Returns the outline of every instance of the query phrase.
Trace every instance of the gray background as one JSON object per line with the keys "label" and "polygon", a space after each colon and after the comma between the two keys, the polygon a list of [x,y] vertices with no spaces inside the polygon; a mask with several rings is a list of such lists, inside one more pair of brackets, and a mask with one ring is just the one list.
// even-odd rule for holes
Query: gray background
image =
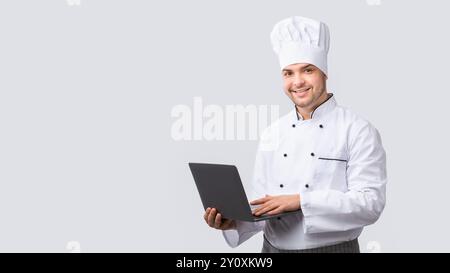
{"label": "gray background", "polygon": [[300,15],[322,20],[330,26],[332,40],[329,58],[329,91],[335,93],[338,103],[348,107],[371,121],[380,130],[388,158],[388,201],[384,214],[375,225],[367,227],[360,238],[362,251],[369,252],[372,244],[381,252],[450,252],[450,241],[448,161],[449,147],[447,70],[450,44],[446,28],[450,23],[447,1],[431,1],[381,0],[380,6],[371,6],[364,0],[334,1],[209,1],[82,0],[80,5],[71,6],[64,0],[0,1],[0,252],[67,252],[67,242],[78,241],[83,252],[260,252],[262,235],[256,236],[237,249],[228,248],[219,231],[208,228],[202,218],[202,206],[186,163],[191,160],[237,164],[247,188],[251,176],[257,141],[174,141],[171,137],[171,109],[178,104],[192,105],[194,96],[202,97],[204,104],[280,105],[281,115],[291,110],[291,104],[282,91],[278,64],[270,46],[269,33],[276,22],[289,16]]}

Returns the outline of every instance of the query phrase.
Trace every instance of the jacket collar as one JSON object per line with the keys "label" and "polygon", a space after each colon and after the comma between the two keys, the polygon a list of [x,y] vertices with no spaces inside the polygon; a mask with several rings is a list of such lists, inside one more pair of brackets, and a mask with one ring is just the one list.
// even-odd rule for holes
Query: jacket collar
{"label": "jacket collar", "polygon": [[[320,118],[330,112],[336,107],[337,103],[334,97],[333,93],[328,93],[328,98],[314,109],[311,113],[311,119],[316,119]],[[297,120],[303,120],[303,117],[298,113],[296,108],[294,104],[294,111],[296,115]]]}

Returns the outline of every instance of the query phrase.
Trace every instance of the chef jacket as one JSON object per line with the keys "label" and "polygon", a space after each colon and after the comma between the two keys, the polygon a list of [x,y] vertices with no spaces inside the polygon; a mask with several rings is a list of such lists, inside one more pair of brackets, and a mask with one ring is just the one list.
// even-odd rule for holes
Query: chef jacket
{"label": "chef jacket", "polygon": [[250,196],[252,200],[263,197],[267,194],[272,195],[300,194],[300,212],[259,222],[236,221],[236,229],[222,231],[228,246],[236,247],[254,235],[263,230],[267,240],[275,247],[288,250],[313,248],[331,245],[357,238],[365,226],[372,224],[378,219],[384,208],[387,178],[386,169],[386,158],[379,133],[371,124],[348,109],[337,105],[333,94],[328,94],[329,98],[311,113],[311,119],[305,120],[295,110],[282,117],[262,132],[257,152]]}

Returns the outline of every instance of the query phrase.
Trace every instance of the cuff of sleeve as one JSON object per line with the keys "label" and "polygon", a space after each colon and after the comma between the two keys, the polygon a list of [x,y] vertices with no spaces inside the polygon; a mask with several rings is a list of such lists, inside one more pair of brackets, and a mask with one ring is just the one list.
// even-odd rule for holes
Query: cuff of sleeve
{"label": "cuff of sleeve", "polygon": [[300,193],[300,205],[303,216],[303,225],[304,233],[310,233],[311,229],[312,229],[311,222],[312,211],[311,202],[311,193],[306,191]]}
{"label": "cuff of sleeve", "polygon": [[238,246],[260,231],[264,228],[264,224],[263,221],[255,223],[253,222],[236,221],[236,229],[224,230],[222,233],[225,239],[225,240],[230,247],[234,248]]}
{"label": "cuff of sleeve", "polygon": [[228,245],[233,248],[237,247],[239,244],[239,233],[236,229],[232,229],[230,230],[226,230],[222,231],[224,238]]}

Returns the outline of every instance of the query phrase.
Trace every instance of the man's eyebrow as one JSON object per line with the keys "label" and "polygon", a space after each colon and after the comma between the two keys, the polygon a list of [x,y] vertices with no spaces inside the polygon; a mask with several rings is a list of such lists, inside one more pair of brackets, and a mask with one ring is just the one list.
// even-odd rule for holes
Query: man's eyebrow
{"label": "man's eyebrow", "polygon": [[[308,64],[304,66],[299,68],[300,70],[308,68],[312,68],[313,66],[312,64]],[[294,70],[288,69],[283,69],[282,72],[291,72]]]}

